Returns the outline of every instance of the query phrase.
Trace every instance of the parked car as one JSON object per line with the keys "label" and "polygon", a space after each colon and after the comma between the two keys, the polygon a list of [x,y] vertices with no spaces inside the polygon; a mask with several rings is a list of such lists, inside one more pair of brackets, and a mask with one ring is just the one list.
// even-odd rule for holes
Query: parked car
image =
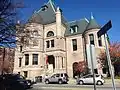
{"label": "parked car", "polygon": [[[86,75],[80,78],[77,78],[76,80],[77,84],[81,84],[79,85],[86,84],[93,84],[94,83],[93,80],[93,75],[89,74],[90,75]],[[104,80],[103,76],[101,75],[96,74],[95,77],[95,83],[98,85],[103,85],[105,81]]]}
{"label": "parked car", "polygon": [[57,73],[55,74],[51,75],[53,76],[49,76],[45,78],[45,82],[46,84],[51,83],[60,83],[58,84],[67,83],[69,81],[68,76],[66,73]]}
{"label": "parked car", "polygon": [[6,90],[25,90],[29,88],[30,88],[31,84],[30,86],[30,82],[29,84],[28,81],[22,76],[18,74],[6,74],[1,76],[1,82],[0,80],[1,87],[3,85],[5,89]]}
{"label": "parked car", "polygon": [[39,83],[43,82],[43,77],[41,76],[36,76],[35,78],[35,82],[38,83],[39,81]]}

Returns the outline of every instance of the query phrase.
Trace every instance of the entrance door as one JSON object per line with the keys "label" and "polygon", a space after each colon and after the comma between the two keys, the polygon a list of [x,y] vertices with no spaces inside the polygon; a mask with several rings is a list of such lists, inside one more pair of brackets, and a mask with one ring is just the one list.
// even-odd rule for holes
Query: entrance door
{"label": "entrance door", "polygon": [[48,56],[48,63],[53,65],[53,69],[55,69],[55,59],[53,55],[49,55],[51,56]]}

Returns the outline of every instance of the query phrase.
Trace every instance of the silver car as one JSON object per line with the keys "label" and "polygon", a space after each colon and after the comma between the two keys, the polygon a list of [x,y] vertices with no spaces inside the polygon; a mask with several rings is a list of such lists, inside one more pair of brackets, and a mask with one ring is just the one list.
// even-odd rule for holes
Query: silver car
{"label": "silver car", "polygon": [[[93,75],[89,74],[89,75],[84,76],[80,78],[77,78],[76,80],[77,84],[81,84],[79,85],[86,84],[93,84],[94,83],[93,80]],[[97,75],[99,74],[95,75],[95,83],[98,85],[103,85],[105,81],[104,80],[102,75]]]}
{"label": "silver car", "polygon": [[66,83],[70,80],[68,80],[68,75],[65,73],[55,73],[57,74],[53,74],[52,76],[49,76],[45,78],[45,82],[46,84],[51,83],[60,83],[58,84]]}

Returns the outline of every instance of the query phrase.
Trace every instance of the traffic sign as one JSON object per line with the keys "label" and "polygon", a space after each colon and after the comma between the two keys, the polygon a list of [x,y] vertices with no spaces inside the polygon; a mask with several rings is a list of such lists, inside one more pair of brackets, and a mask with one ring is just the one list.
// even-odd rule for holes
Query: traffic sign
{"label": "traffic sign", "polygon": [[112,26],[111,20],[106,24],[97,32],[98,38],[102,35],[106,33]]}

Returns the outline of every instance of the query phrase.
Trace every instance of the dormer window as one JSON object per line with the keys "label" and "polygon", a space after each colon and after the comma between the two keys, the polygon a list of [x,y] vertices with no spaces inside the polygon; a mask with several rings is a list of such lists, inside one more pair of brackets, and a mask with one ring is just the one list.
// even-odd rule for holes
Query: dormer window
{"label": "dormer window", "polygon": [[77,33],[78,31],[78,26],[76,25],[70,27],[70,32],[73,33]]}
{"label": "dormer window", "polygon": [[41,7],[42,11],[46,11],[48,7],[49,6],[45,5]]}

